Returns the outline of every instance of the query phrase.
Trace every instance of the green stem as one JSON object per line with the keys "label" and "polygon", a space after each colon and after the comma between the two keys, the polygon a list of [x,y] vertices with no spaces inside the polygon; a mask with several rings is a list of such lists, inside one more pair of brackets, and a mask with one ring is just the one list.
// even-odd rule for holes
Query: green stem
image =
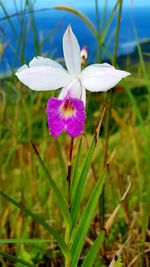
{"label": "green stem", "polygon": [[[68,167],[67,179],[68,183],[68,202],[69,208],[71,211],[71,202],[70,189],[71,181],[72,165],[72,158],[73,150],[74,138],[71,138],[70,146],[69,150]],[[68,247],[70,246],[70,241],[71,231],[70,224],[66,223],[65,239],[65,243],[69,246]],[[71,265],[71,261],[70,254],[66,254],[65,257],[65,267],[70,267]]]}
{"label": "green stem", "polygon": [[66,258],[65,259],[65,267],[70,267],[71,266],[71,262],[70,257]]}
{"label": "green stem", "polygon": [[[109,133],[110,119],[112,103],[112,90],[109,92],[108,93],[107,98],[108,108],[106,116],[106,120],[105,135],[105,144],[104,161],[104,166],[106,166],[107,162],[108,151],[109,141]],[[117,24],[116,35],[114,47],[114,51],[113,56],[112,63],[115,67],[116,63],[117,54],[118,46],[119,35],[120,25],[121,18],[122,6],[122,0],[120,0],[118,15]],[[101,226],[102,228],[104,224],[105,210],[105,187],[104,185],[100,201],[101,217]]]}
{"label": "green stem", "polygon": [[71,201],[70,190],[71,182],[72,166],[72,158],[73,150],[74,138],[71,138],[69,153],[68,164],[68,171],[67,175],[68,187],[68,204],[70,211],[71,209]]}

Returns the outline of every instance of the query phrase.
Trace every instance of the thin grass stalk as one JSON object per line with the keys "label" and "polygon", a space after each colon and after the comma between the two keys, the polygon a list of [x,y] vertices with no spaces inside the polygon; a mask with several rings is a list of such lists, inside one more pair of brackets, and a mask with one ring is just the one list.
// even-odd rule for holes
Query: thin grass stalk
{"label": "thin grass stalk", "polygon": [[[69,209],[71,212],[71,194],[70,189],[71,183],[72,167],[72,160],[73,150],[74,138],[71,138],[69,150],[68,167],[67,177],[68,185],[68,203]],[[65,241],[68,246],[70,245],[70,239],[71,229],[69,224],[66,224]],[[69,267],[70,265],[71,260],[70,257],[66,257],[65,262],[65,267]]]}
{"label": "thin grass stalk", "polygon": [[[149,158],[150,160],[149,153],[150,143],[149,139],[150,123],[150,87],[147,83],[148,79],[148,75],[146,69],[143,57],[143,55],[142,51],[138,37],[138,35],[133,21],[133,25],[136,42],[138,53],[140,61],[140,65],[142,69],[143,75],[146,82],[147,91],[148,97],[148,113],[147,117],[148,123],[148,131],[146,131],[146,143],[143,148],[144,148],[146,165],[148,166],[146,171],[147,171],[146,175],[144,175],[143,180],[141,191],[142,192],[141,201],[142,205],[141,206],[142,211],[141,209],[142,217],[141,215],[142,224],[142,228],[141,253],[140,262],[141,266],[144,266],[144,253],[145,245],[146,233],[148,225],[149,215],[149,190],[149,186],[147,186],[147,184],[149,181],[149,170],[150,172],[149,163]],[[140,178],[139,180],[139,184],[141,184]]]}
{"label": "thin grass stalk", "polygon": [[[73,150],[74,138],[71,138],[70,146],[69,151],[68,167],[67,181],[68,181],[69,190],[70,192],[71,179],[72,165],[72,158]],[[70,196],[70,193],[69,194]],[[70,198],[69,199],[70,201]]]}
{"label": "thin grass stalk", "polygon": [[99,9],[98,0],[95,0],[95,9],[96,17],[97,31],[97,57],[98,63],[101,59],[101,46],[100,31],[100,24]]}
{"label": "thin grass stalk", "polygon": [[4,3],[3,5],[2,1],[0,1],[0,5],[2,9],[4,14],[5,14],[5,16],[7,19],[11,29],[12,29],[12,31],[15,37],[16,36],[17,38],[17,33],[15,28],[12,22],[11,18],[8,13],[6,9]]}
{"label": "thin grass stalk", "polygon": [[[68,203],[69,209],[71,212],[71,193],[70,189],[71,183],[72,167],[72,160],[73,150],[74,138],[71,138],[69,149],[68,166],[67,176],[68,186]],[[65,241],[69,248],[70,244],[71,230],[71,228],[69,224],[68,224],[66,224],[65,239]],[[71,265],[71,259],[69,254],[66,254],[65,261],[65,267],[70,267]]]}
{"label": "thin grass stalk", "polygon": [[[104,160],[104,166],[106,166],[108,153],[109,137],[109,133],[110,117],[111,113],[112,99],[112,91],[111,89],[108,93],[107,97],[108,109],[106,114],[106,118],[105,135],[105,143]],[[119,35],[120,25],[122,9],[122,0],[120,0],[119,3],[118,17],[117,20],[116,35],[114,47],[114,52],[113,56],[112,63],[115,67],[116,63],[117,53],[118,47]],[[104,185],[102,194],[99,202],[101,213],[101,218],[100,227],[103,227],[104,223],[105,215],[105,185]]]}
{"label": "thin grass stalk", "polygon": [[100,23],[100,30],[101,32],[104,26],[104,24],[106,17],[107,6],[108,2],[107,4],[108,0],[105,0],[103,9],[102,14],[101,20]]}

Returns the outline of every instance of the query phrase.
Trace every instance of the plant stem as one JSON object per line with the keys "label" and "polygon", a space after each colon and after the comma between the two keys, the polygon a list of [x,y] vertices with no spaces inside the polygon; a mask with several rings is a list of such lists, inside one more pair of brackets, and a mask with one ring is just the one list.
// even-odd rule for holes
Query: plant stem
{"label": "plant stem", "polygon": [[[73,150],[74,138],[71,138],[71,140],[69,150],[68,167],[67,177],[68,185],[68,202],[69,210],[71,210],[71,201],[70,190],[71,180],[72,164],[72,158]],[[71,232],[70,225],[68,224],[66,224],[65,239],[65,241],[69,248],[70,244],[70,230]],[[66,254],[65,259],[65,267],[70,267],[71,265],[71,261],[70,254]]]}
{"label": "plant stem", "polygon": [[70,257],[69,257],[65,259],[65,267],[70,267],[71,265]]}
{"label": "plant stem", "polygon": [[67,179],[68,183],[68,197],[69,195],[68,199],[68,203],[70,209],[71,207],[70,208],[71,203],[70,188],[71,183],[71,179],[72,165],[72,158],[73,150],[74,138],[71,138],[70,146],[69,151],[68,167]]}
{"label": "plant stem", "polygon": [[[104,167],[106,166],[107,162],[108,151],[109,139],[109,134],[110,118],[112,103],[112,89],[108,94],[107,98],[108,108],[106,116],[106,120],[105,135],[105,143],[104,160]],[[120,23],[121,19],[122,5],[122,0],[118,1],[120,2],[119,6],[118,15],[117,24],[116,35],[114,47],[114,52],[113,56],[112,63],[115,67],[116,63],[117,54],[118,46],[119,37]],[[100,201],[101,213],[101,226],[102,228],[104,224],[105,208],[105,187],[104,185]]]}

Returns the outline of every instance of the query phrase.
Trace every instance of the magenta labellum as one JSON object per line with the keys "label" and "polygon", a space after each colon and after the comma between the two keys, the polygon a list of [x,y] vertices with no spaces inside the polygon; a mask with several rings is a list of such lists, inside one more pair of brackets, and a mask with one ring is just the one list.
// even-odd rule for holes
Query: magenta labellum
{"label": "magenta labellum", "polygon": [[70,136],[75,138],[76,137],[82,133],[84,129],[84,125],[86,117],[86,114],[83,102],[82,100],[75,98],[71,98],[71,97],[67,95],[64,99],[58,99],[53,97],[48,100],[47,104],[47,108],[46,110],[48,118],[48,126],[51,134],[56,138],[60,135],[62,131],[66,131]]}

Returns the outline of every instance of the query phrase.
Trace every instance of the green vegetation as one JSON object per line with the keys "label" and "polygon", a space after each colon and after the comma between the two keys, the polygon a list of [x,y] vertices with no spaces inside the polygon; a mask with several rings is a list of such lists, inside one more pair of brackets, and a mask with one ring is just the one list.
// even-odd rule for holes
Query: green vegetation
{"label": "green vegetation", "polygon": [[[95,95],[87,94],[87,115],[85,135],[74,140],[72,160],[72,178],[70,194],[68,190],[67,176],[70,145],[70,139],[64,132],[56,141],[48,132],[45,109],[47,101],[54,92],[34,92],[28,89],[18,81],[13,73],[0,79],[0,168],[1,172],[0,181],[0,262],[1,266],[14,266],[18,267],[25,266],[81,266],[86,267],[109,266],[148,267],[150,263],[150,232],[149,228],[150,202],[150,84],[149,78],[150,74],[149,62],[144,60],[144,56],[149,57],[148,53],[143,54],[136,30],[134,27],[133,32],[136,38],[139,63],[130,62],[130,55],[126,56],[125,70],[131,72],[132,76],[124,80],[109,92],[105,93],[99,93]],[[97,21],[97,29],[85,15],[69,7],[54,7],[58,10],[64,9],[73,14],[85,22],[97,40],[97,61],[102,62],[101,49],[103,48],[109,57],[112,64],[119,67],[117,59],[118,39],[122,7],[122,1],[117,0],[105,27],[102,27],[105,19],[105,10],[107,6],[107,0],[103,12],[103,17],[99,17],[98,1],[95,2]],[[33,32],[34,49],[40,54],[41,48],[47,38],[53,34],[53,28],[41,43],[38,42],[38,34],[34,13],[34,6],[31,1],[26,1],[24,8],[18,17],[24,34],[17,39],[18,47],[21,51],[21,62],[24,64],[27,30],[24,26],[25,13],[30,9],[31,13],[31,24]],[[107,33],[114,16],[118,16],[115,31],[116,35],[113,56],[108,50],[106,40]],[[0,0],[0,5],[6,18],[10,24],[13,33],[16,34],[11,17]],[[0,43],[0,57],[5,46]]]}

